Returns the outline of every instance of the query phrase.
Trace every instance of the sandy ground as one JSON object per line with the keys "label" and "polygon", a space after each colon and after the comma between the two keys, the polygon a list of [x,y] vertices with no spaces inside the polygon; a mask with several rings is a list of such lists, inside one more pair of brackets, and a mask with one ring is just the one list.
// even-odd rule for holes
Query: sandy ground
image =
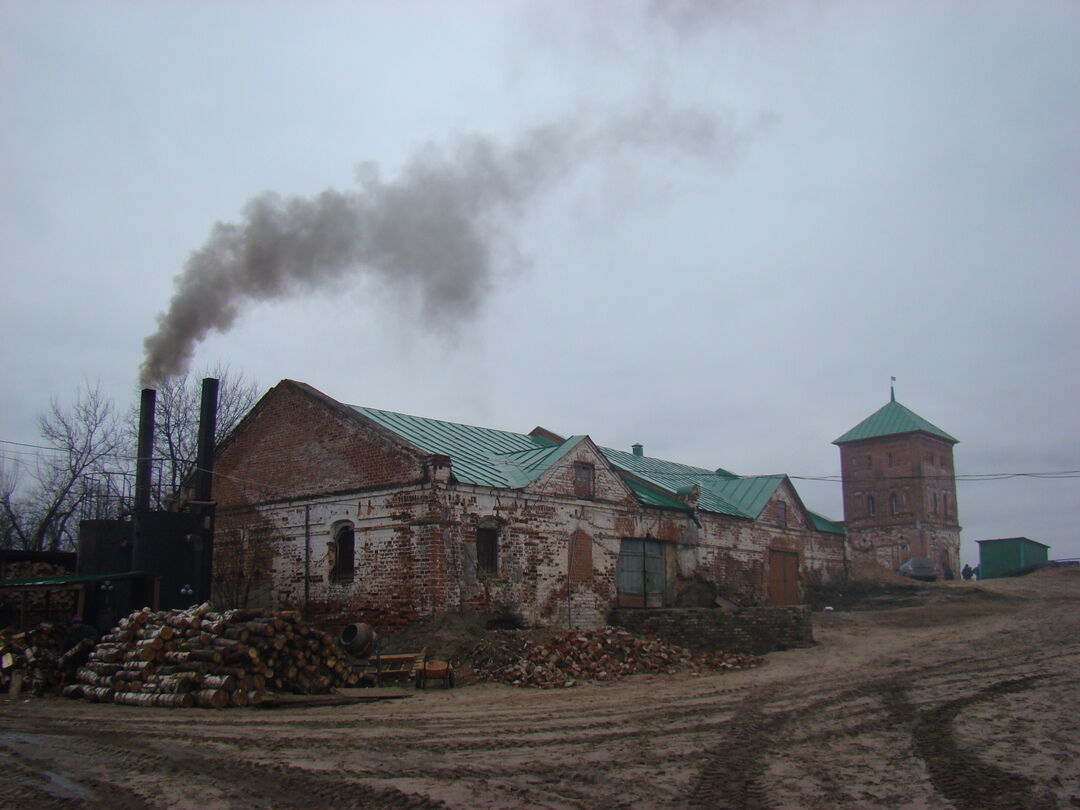
{"label": "sandy ground", "polygon": [[613,684],[540,692],[493,684],[424,692],[403,700],[328,708],[198,710],[176,711],[93,704],[59,699],[0,700],[0,807],[223,808],[515,808],[971,808],[1080,808],[1080,570],[1060,569],[1019,579],[942,585],[920,606],[882,611],[821,613],[816,619],[817,648],[771,654],[762,669],[718,675],[638,676]]}

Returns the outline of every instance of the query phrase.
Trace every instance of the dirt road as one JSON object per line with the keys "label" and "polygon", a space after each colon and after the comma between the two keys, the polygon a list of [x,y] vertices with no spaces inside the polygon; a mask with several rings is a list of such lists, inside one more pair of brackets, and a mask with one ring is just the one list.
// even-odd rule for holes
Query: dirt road
{"label": "dirt road", "polygon": [[820,614],[816,628],[817,648],[772,654],[762,669],[718,675],[638,676],[616,684],[540,692],[490,685],[426,692],[405,700],[331,708],[169,711],[94,704],[59,699],[0,701],[0,807],[222,808],[513,808],[979,808],[1080,808],[1080,571],[1061,569],[1020,579],[942,586],[926,605],[886,611]]}

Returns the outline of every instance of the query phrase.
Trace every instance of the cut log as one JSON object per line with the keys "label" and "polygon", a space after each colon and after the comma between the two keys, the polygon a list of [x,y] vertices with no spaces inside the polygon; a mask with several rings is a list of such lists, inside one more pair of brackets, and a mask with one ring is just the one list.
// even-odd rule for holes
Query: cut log
{"label": "cut log", "polygon": [[230,693],[222,689],[209,689],[207,690],[201,690],[189,693],[197,706],[204,708],[224,709],[230,704]]}
{"label": "cut log", "polygon": [[147,707],[186,708],[193,706],[193,700],[191,694],[148,693],[118,693],[113,697],[113,702],[118,704]]}

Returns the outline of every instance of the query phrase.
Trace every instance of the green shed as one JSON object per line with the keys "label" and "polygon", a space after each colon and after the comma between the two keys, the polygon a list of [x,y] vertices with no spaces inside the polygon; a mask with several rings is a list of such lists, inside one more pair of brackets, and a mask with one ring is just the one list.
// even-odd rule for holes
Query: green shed
{"label": "green shed", "polygon": [[1049,546],[1025,537],[1017,537],[976,541],[979,545],[979,579],[997,578],[1008,575],[1020,569],[1048,561]]}

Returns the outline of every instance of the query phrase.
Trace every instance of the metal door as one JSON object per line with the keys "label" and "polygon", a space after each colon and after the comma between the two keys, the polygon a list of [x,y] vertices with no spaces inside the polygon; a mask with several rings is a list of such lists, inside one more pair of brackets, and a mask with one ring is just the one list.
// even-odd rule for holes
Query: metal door
{"label": "metal door", "polygon": [[664,544],[657,541],[641,539],[622,539],[617,567],[618,604],[623,607],[662,607],[664,603],[665,577],[665,563]]}

